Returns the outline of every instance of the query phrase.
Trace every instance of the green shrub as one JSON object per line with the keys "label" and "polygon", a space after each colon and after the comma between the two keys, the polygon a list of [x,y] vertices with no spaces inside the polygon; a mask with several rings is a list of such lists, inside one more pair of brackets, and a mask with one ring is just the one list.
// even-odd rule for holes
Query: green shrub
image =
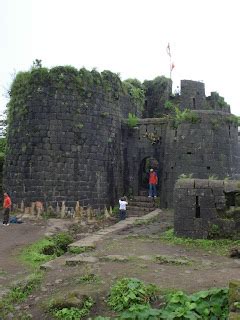
{"label": "green shrub", "polygon": [[139,106],[140,110],[143,110],[145,101],[145,93],[144,88],[140,81],[136,79],[128,79],[123,82],[123,85],[128,94],[130,95],[134,103]]}
{"label": "green shrub", "polygon": [[162,319],[196,319],[207,320],[211,319],[226,320],[228,316],[228,289],[216,289],[218,288],[205,291],[201,291],[194,294],[188,296],[181,291],[171,294],[167,296],[167,303],[161,314]]}
{"label": "green shrub", "polygon": [[53,243],[54,241],[55,246],[64,251],[64,252],[67,251],[68,245],[73,242],[73,237],[68,233],[64,232],[56,234],[52,238]]}
{"label": "green shrub", "polygon": [[176,106],[172,101],[168,100],[167,100],[164,105],[164,108],[170,111],[173,111],[174,113]]}
{"label": "green shrub", "polygon": [[162,311],[158,309],[154,309],[152,308],[148,305],[143,305],[137,304],[132,306],[126,311],[125,311],[120,315],[119,320],[153,320],[162,319],[161,316]]}
{"label": "green shrub", "polygon": [[130,113],[128,115],[127,123],[130,128],[136,127],[136,125],[137,125],[139,121],[138,116],[137,118],[134,114]]}
{"label": "green shrub", "polygon": [[213,223],[210,227],[210,228],[208,232],[208,238],[210,239],[214,239],[219,237],[220,235],[220,227],[218,225],[214,224]]}
{"label": "green shrub", "polygon": [[108,303],[111,308],[116,311],[122,311],[128,309],[135,304],[148,304],[151,300],[155,298],[158,292],[157,287],[151,284],[146,285],[141,281],[135,278],[124,278],[118,281],[111,289],[109,298]]}
{"label": "green shrub", "polygon": [[179,125],[184,122],[189,122],[194,124],[200,122],[200,119],[198,115],[194,112],[188,109],[184,109],[182,112],[179,108],[180,107],[175,107],[175,113],[173,116],[172,121],[173,119],[172,124],[173,128],[178,128]]}

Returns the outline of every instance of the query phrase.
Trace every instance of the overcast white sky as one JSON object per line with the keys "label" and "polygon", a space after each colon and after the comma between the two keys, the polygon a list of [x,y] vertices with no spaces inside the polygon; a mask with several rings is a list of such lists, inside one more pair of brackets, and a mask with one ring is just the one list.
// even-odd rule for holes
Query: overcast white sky
{"label": "overcast white sky", "polygon": [[169,76],[169,58],[166,52],[167,43],[170,43],[173,61],[176,66],[172,74],[172,79],[175,87],[180,84],[180,79],[200,80],[204,81],[207,95],[212,91],[217,91],[231,106],[232,113],[240,116],[240,95],[239,90],[240,58],[239,31],[240,33],[239,0],[107,0],[0,0],[0,113],[4,111],[7,100],[4,95],[12,80],[12,74],[19,71],[28,70],[36,58],[41,59],[44,66],[49,67],[60,65],[70,65],[80,68],[84,66],[88,69],[96,67],[98,71],[109,70],[120,73],[122,80],[129,78],[137,78],[142,81],[146,79],[152,79],[159,75]]}

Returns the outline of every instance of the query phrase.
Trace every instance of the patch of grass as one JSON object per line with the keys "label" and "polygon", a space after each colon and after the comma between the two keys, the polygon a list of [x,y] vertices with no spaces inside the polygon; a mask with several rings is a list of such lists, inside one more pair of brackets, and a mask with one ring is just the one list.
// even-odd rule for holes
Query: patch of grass
{"label": "patch of grass", "polygon": [[6,319],[6,317],[10,312],[13,313],[14,311],[14,304],[16,304],[24,301],[32,292],[34,290],[39,287],[40,284],[42,280],[43,274],[42,272],[38,272],[31,274],[28,278],[23,281],[19,282],[11,288],[7,294],[0,300],[0,317],[3,317],[3,319]]}
{"label": "patch of grass", "polygon": [[100,280],[99,276],[96,275],[92,273],[88,273],[90,274],[86,274],[81,276],[76,279],[76,282],[82,284],[95,283],[100,282]]}
{"label": "patch of grass", "polygon": [[173,244],[178,245],[184,245],[193,248],[197,248],[209,251],[213,251],[216,254],[221,255],[225,255],[229,253],[229,249],[234,246],[239,246],[240,244],[240,240],[220,239],[215,240],[205,239],[199,239],[183,238],[175,236],[174,233],[173,229],[170,229],[164,233],[160,238],[160,240]]}
{"label": "patch of grass", "polygon": [[51,238],[45,238],[36,242],[24,249],[23,250],[21,254],[20,259],[25,263],[29,265],[34,268],[38,267],[39,265],[52,259],[56,257],[56,255],[55,254],[51,255],[47,255],[42,253],[44,248],[45,248],[53,244],[53,242],[49,239]]}
{"label": "patch of grass", "polygon": [[47,237],[40,240],[32,244],[23,250],[20,256],[20,260],[32,267],[36,268],[43,263],[53,259],[67,251],[67,246],[74,240],[69,234],[65,233],[60,233],[51,237]]}
{"label": "patch of grass", "polygon": [[86,252],[88,252],[94,250],[94,247],[88,247],[90,246],[83,247],[73,246],[69,246],[68,248],[68,252],[74,254],[80,254]]}

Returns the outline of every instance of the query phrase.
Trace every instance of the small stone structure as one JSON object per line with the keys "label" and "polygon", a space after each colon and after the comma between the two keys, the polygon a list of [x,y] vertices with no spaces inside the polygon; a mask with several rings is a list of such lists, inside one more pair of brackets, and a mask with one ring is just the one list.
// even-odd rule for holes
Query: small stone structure
{"label": "small stone structure", "polygon": [[180,179],[175,183],[174,194],[174,229],[176,235],[193,238],[204,238],[222,236],[234,236],[240,233],[240,181],[209,180],[205,179]]}

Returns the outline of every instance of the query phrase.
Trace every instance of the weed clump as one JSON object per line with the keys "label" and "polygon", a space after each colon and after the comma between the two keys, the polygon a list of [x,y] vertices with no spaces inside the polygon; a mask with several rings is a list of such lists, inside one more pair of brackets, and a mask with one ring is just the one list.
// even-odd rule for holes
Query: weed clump
{"label": "weed clump", "polygon": [[10,313],[15,311],[14,308],[14,304],[20,303],[24,301],[33,291],[34,290],[39,287],[40,283],[41,283],[43,274],[40,272],[36,272],[32,274],[25,280],[17,283],[16,283],[9,291],[0,301],[0,319],[6,319],[7,315]]}
{"label": "weed clump", "polygon": [[69,293],[66,297],[58,299],[54,299],[50,302],[49,309],[50,313],[54,316],[55,319],[74,320],[80,320],[89,314],[90,311],[94,303],[94,300],[89,296],[80,296],[79,294],[72,292],[73,293]]}
{"label": "weed clump", "polygon": [[115,285],[111,288],[111,290],[108,301],[109,306],[115,311],[122,311],[127,309],[134,304],[147,304],[157,296],[158,290],[156,286],[151,284],[145,284],[141,281],[135,278],[124,278],[118,281],[117,281]]}

